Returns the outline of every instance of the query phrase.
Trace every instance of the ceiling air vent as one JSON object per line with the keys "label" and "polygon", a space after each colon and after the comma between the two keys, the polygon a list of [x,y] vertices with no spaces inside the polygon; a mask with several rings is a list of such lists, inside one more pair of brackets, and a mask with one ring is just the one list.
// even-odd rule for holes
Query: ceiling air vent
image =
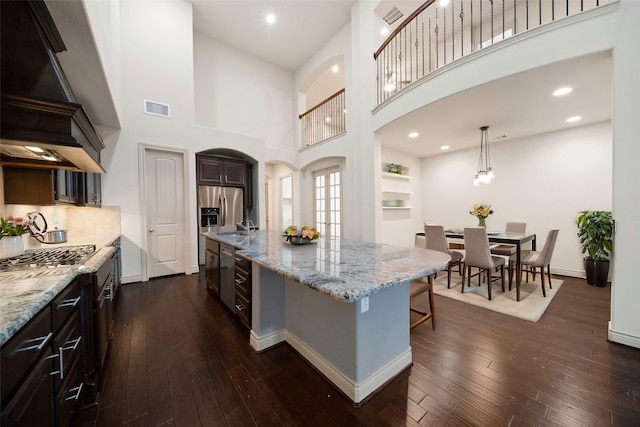
{"label": "ceiling air vent", "polygon": [[389,25],[393,24],[395,22],[403,16],[403,13],[398,9],[394,6],[383,18],[384,21]]}
{"label": "ceiling air vent", "polygon": [[169,118],[170,118],[170,107],[168,104],[164,104],[153,101],[148,100],[144,100],[144,113]]}

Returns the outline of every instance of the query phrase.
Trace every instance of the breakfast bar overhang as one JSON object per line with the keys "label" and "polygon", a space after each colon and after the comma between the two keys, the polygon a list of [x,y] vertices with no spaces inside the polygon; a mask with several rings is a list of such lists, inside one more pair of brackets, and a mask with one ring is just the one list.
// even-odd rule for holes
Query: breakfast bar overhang
{"label": "breakfast bar overhang", "polygon": [[237,247],[236,255],[252,262],[252,314],[250,344],[258,353],[282,342],[287,342],[341,391],[356,404],[363,402],[368,396],[410,365],[412,360],[409,333],[409,288],[411,280],[424,277],[446,268],[451,257],[443,253],[419,248],[399,247],[345,239],[320,239],[308,245],[289,245],[278,232],[259,231],[252,235],[204,233],[205,237]]}

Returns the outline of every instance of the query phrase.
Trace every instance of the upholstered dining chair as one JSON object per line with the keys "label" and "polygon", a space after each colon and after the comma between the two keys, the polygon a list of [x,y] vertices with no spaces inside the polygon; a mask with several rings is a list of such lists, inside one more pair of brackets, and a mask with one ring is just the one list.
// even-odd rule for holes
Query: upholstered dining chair
{"label": "upholstered dining chair", "polygon": [[[511,257],[509,256],[516,254],[516,245],[504,244],[499,244],[491,247],[491,254],[496,255]],[[526,223],[522,222],[507,222],[505,230],[505,233],[526,233]]]}
{"label": "upholstered dining chair", "polygon": [[[552,289],[550,269],[550,263],[553,253],[559,230],[557,228],[549,231],[546,241],[541,251],[523,251],[521,255],[521,264],[526,270],[526,280],[528,283],[528,275],[530,271],[533,273],[533,280],[535,281],[536,268],[540,268],[541,272],[541,283],[543,296],[546,297],[544,273],[546,266],[549,286],[549,289]],[[515,263],[515,255],[510,258],[510,262]],[[511,288],[511,279],[510,281],[510,290]]]}
{"label": "upholstered dining chair", "polygon": [[[470,286],[472,276],[478,276],[479,286],[481,283],[482,273],[486,272],[488,288],[488,299],[492,300],[492,281],[498,277],[493,278],[493,272],[499,268],[502,287],[502,291],[505,291],[504,271],[505,259],[499,256],[492,256],[485,227],[479,227],[475,228],[465,228],[464,233],[465,255],[464,259],[465,269],[463,269],[461,293],[464,293],[464,288],[465,278],[468,274],[468,286]],[[471,267],[478,268],[478,273],[471,275]]]}
{"label": "upholstered dining chair", "polygon": [[451,260],[448,264],[447,269],[447,287],[450,288],[451,284],[451,274],[453,266],[458,266],[459,273],[462,273],[463,255],[462,253],[455,251],[449,250],[448,245],[443,226],[437,225],[425,225],[424,226],[426,242],[426,249],[442,252],[451,256]]}

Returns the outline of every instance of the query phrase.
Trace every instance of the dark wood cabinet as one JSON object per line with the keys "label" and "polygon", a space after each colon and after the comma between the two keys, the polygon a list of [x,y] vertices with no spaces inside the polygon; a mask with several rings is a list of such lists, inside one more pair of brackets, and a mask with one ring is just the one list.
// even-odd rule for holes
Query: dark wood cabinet
{"label": "dark wood cabinet", "polygon": [[101,206],[101,174],[76,172],[68,170],[35,169],[4,167],[3,172],[5,204],[53,205],[57,204],[64,205],[70,205]]}
{"label": "dark wood cabinet", "polygon": [[244,187],[245,185],[245,172],[246,166],[245,162],[237,161],[225,160],[223,163],[223,172],[224,170],[223,179],[223,185],[229,186]]}
{"label": "dark wood cabinet", "polygon": [[54,177],[54,203],[77,204],[80,200],[79,172],[77,172],[66,170],[54,170],[52,173]]}
{"label": "dark wood cabinet", "polygon": [[205,241],[205,276],[208,289],[213,290],[216,294],[220,295],[220,247],[219,242],[207,238]]}
{"label": "dark wood cabinet", "polygon": [[200,155],[196,155],[197,162],[198,184],[201,185],[222,185],[223,181],[222,175],[223,171],[222,161],[215,157]]}
{"label": "dark wood cabinet", "polygon": [[246,208],[251,209],[253,208],[253,165],[247,162],[245,173],[245,183],[244,200],[244,204]]}
{"label": "dark wood cabinet", "polygon": [[78,409],[83,387],[82,363],[84,347],[80,344],[83,340],[81,322],[81,301],[80,278],[76,278],[49,304],[44,308],[7,342],[0,351],[2,360],[2,406],[1,423],[2,427],[27,426],[66,426],[71,424]]}
{"label": "dark wood cabinet", "polygon": [[197,172],[197,181],[198,185],[228,186],[238,187],[245,187],[246,162],[242,161],[202,154],[196,154]]}
{"label": "dark wood cabinet", "polygon": [[81,173],[80,180],[81,187],[80,192],[81,199],[80,202],[82,205],[100,207],[102,202],[101,197],[101,174],[95,173]]}
{"label": "dark wood cabinet", "polygon": [[236,256],[235,257],[235,276],[234,280],[235,290],[235,314],[246,328],[251,329],[251,308],[252,292],[251,263],[249,260]]}

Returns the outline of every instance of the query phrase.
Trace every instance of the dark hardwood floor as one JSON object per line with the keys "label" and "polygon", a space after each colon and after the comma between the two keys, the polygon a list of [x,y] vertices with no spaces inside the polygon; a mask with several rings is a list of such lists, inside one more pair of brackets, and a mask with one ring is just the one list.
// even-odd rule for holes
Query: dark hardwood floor
{"label": "dark hardwood floor", "polygon": [[582,280],[568,277],[540,321],[532,323],[438,296],[435,297],[437,326],[434,332],[429,321],[411,332],[414,365],[357,409],[287,345],[280,345],[261,354],[254,353],[248,343],[248,334],[217,299],[208,294],[202,275],[169,277],[121,287],[118,295],[115,331],[100,407],[80,413],[76,426],[283,426],[529,426],[640,426],[640,350],[606,342],[610,303],[610,288],[591,287]]}

